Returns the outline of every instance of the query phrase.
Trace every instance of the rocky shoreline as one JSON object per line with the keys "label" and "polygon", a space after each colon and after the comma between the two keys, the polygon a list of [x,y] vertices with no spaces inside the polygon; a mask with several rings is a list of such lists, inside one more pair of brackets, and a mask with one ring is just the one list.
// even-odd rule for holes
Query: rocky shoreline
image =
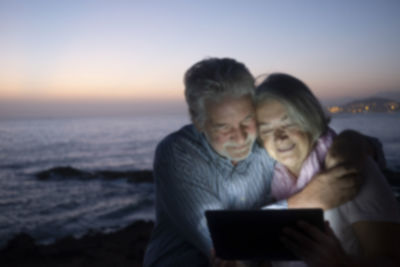
{"label": "rocky shoreline", "polygon": [[126,266],[137,267],[142,266],[144,252],[152,231],[154,223],[150,221],[138,221],[118,231],[106,234],[102,233],[89,233],[78,239],[72,237],[68,237],[61,239],[50,245],[37,245],[32,237],[26,234],[19,234],[9,241],[6,247],[0,251],[0,266],[15,267],[35,266],[36,267],[81,267],[86,266],[107,267],[122,267]]}

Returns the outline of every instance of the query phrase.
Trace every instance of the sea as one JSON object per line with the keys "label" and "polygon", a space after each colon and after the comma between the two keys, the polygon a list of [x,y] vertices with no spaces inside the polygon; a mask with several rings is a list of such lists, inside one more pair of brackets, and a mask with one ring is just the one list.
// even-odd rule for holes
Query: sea
{"label": "sea", "polygon": [[[123,174],[128,172],[152,169],[153,157],[157,143],[170,133],[177,130],[190,121],[186,114],[152,115],[67,118],[0,119],[0,248],[5,246],[8,240],[17,234],[23,232],[29,234],[42,244],[48,244],[57,239],[71,235],[78,237],[91,232],[108,232],[120,229],[138,220],[154,220],[154,190],[151,182],[129,182]],[[353,129],[378,138],[382,143],[389,169],[400,172],[400,113],[386,114],[340,114],[332,118],[331,127],[337,131],[345,129]],[[70,167],[82,172],[91,174],[90,179],[83,179],[77,175],[65,175],[61,172],[52,173],[51,179],[39,179],[38,174],[60,167]],[[113,173],[113,179],[105,179],[100,173],[106,171]],[[400,188],[392,188],[396,194],[400,194]]]}

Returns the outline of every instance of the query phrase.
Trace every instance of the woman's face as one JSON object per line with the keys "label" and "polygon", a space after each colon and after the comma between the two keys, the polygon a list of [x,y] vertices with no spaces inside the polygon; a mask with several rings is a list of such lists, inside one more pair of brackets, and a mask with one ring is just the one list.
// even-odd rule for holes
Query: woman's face
{"label": "woman's face", "polygon": [[258,128],[259,135],[264,147],[268,152],[270,156],[282,164],[291,171],[294,175],[298,176],[302,165],[309,153],[311,148],[311,143],[310,136],[300,128],[301,127],[290,118],[286,108],[279,101],[271,99],[263,102],[257,107],[256,116],[257,114]]}

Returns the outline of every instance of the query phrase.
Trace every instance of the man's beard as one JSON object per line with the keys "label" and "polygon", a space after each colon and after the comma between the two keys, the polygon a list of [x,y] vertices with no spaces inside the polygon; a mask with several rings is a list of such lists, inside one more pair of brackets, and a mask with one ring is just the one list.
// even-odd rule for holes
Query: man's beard
{"label": "man's beard", "polygon": [[[246,139],[246,140],[243,145],[238,145],[236,142],[232,141],[227,141],[223,146],[223,151],[222,155],[230,160],[234,162],[237,162],[246,159],[250,154],[252,150],[252,148],[256,139],[256,135],[249,134]],[[233,153],[236,154],[240,154],[236,156],[234,156],[230,155],[233,154],[228,152],[232,149],[234,149],[238,147],[243,147],[243,151],[236,151],[239,153]],[[241,154],[245,152],[247,153],[243,154]]]}

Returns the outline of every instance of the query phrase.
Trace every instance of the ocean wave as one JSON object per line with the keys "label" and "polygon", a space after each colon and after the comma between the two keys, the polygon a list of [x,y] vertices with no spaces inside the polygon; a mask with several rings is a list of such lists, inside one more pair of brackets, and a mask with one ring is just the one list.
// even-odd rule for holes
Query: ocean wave
{"label": "ocean wave", "polygon": [[112,211],[102,215],[98,217],[99,221],[106,220],[114,220],[128,216],[131,214],[135,214],[138,210],[145,209],[153,208],[154,206],[154,200],[152,199],[141,199],[138,203],[134,203],[130,205],[124,206]]}
{"label": "ocean wave", "polygon": [[60,180],[73,179],[84,180],[101,179],[110,180],[125,179],[129,182],[138,183],[149,183],[153,182],[153,178],[152,171],[148,170],[130,170],[124,171],[110,170],[106,170],[90,171],[78,169],[70,166],[59,166],[37,172],[35,175],[37,179],[43,181],[52,180]]}
{"label": "ocean wave", "polygon": [[0,168],[16,170],[22,169],[27,166],[25,165],[27,164],[21,163],[7,163],[5,164],[0,164]]}

